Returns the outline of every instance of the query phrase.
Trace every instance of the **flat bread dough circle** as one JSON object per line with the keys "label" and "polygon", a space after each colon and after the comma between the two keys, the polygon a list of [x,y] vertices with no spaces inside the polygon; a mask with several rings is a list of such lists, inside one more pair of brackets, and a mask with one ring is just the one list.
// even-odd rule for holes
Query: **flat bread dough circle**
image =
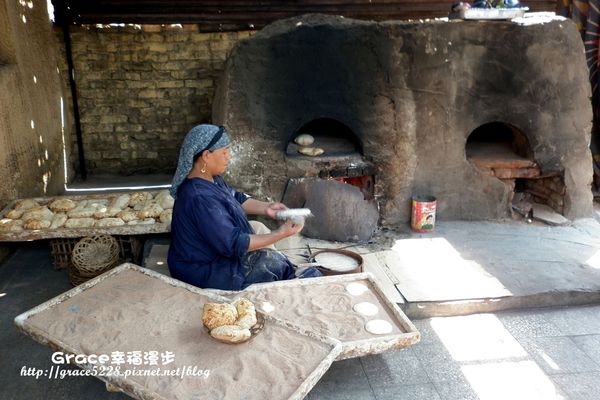
{"label": "flat bread dough circle", "polygon": [[365,328],[369,333],[377,335],[392,333],[393,327],[389,322],[384,320],[379,319],[377,320],[371,320],[366,323]]}
{"label": "flat bread dough circle", "polygon": [[362,303],[358,303],[353,306],[353,310],[358,313],[367,316],[373,316],[377,314],[379,310],[377,306],[375,304],[368,302],[360,302]]}
{"label": "flat bread dough circle", "polygon": [[324,251],[314,256],[316,262],[322,266],[328,269],[339,272],[348,272],[353,270],[357,268],[359,264],[357,260],[347,255],[333,252]]}
{"label": "flat bread dough circle", "polygon": [[352,295],[355,296],[359,296],[368,291],[368,287],[365,285],[361,283],[356,282],[352,282],[347,285],[346,286],[346,291]]}

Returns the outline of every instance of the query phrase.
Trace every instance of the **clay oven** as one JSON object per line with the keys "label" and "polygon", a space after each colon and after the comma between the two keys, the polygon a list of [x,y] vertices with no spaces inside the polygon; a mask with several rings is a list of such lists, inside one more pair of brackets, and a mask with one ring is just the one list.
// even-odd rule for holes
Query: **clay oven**
{"label": "clay oven", "polygon": [[[509,216],[514,193],[529,192],[570,219],[592,215],[590,135],[592,114],[589,99],[590,93],[583,45],[573,22],[558,17],[538,23],[462,21],[368,22],[321,15],[310,15],[276,22],[236,46],[231,53],[215,99],[213,118],[231,129],[236,160],[229,170],[231,181],[248,192],[280,200],[292,182],[318,180],[353,186],[363,196],[350,203],[324,206],[339,217],[341,208],[352,208],[348,219],[365,218],[370,225],[374,209],[380,225],[406,224],[410,217],[410,198],[419,193],[438,197],[438,219],[501,219]],[[316,144],[326,151],[318,157],[300,156],[293,138],[300,133],[314,134]]]}

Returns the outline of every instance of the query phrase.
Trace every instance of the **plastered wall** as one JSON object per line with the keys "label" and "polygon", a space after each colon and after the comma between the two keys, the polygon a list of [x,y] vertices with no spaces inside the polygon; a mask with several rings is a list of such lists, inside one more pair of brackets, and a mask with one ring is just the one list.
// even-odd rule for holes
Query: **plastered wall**
{"label": "plastered wall", "polygon": [[64,130],[61,115],[61,98],[65,99],[64,91],[57,61],[59,43],[52,31],[52,25],[47,12],[46,1],[35,0],[21,1],[0,0],[0,178],[0,206],[4,207],[8,203],[17,198],[53,195],[63,191],[65,181],[63,163],[63,131],[67,138],[70,132]]}

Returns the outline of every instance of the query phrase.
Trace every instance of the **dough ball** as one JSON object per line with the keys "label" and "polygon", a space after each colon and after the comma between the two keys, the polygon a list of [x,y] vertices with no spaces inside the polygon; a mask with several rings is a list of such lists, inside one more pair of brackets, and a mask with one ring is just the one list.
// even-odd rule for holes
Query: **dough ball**
{"label": "dough ball", "polygon": [[221,341],[234,344],[243,342],[251,338],[251,333],[249,329],[245,329],[240,327],[236,325],[224,325],[211,330],[210,334],[212,337]]}
{"label": "dough ball", "polygon": [[23,223],[23,227],[24,229],[33,230],[46,229],[50,227],[51,225],[51,220],[47,219],[28,219]]}
{"label": "dough ball", "polygon": [[369,290],[367,286],[361,283],[357,282],[352,282],[347,285],[346,286],[346,291],[352,295],[355,296],[359,296],[368,291]]}
{"label": "dough ball", "polygon": [[16,203],[14,209],[19,210],[27,210],[35,207],[39,207],[40,205],[39,203],[32,199],[23,199],[25,200],[21,200]]}
{"label": "dough ball", "polygon": [[95,222],[95,218],[69,218],[65,223],[64,227],[67,228],[88,228],[93,226]]}
{"label": "dough ball", "polygon": [[63,227],[67,220],[67,215],[64,213],[58,213],[53,216],[50,227],[50,229],[57,229],[61,227]]}
{"label": "dough ball", "polygon": [[235,325],[245,329],[249,329],[253,327],[257,323],[257,319],[256,312],[254,304],[250,301],[244,298],[240,298],[232,303],[236,308],[238,316],[236,320]]}
{"label": "dough ball", "polygon": [[76,207],[76,203],[72,200],[68,199],[55,199],[55,200],[51,202],[48,206],[48,208],[54,212],[67,212]]}
{"label": "dough ball", "polygon": [[94,227],[105,227],[120,226],[125,225],[125,222],[120,218],[105,218],[95,222]]}
{"label": "dough ball", "polygon": [[367,316],[373,316],[377,314],[379,310],[378,311],[378,307],[374,304],[369,302],[360,302],[362,303],[358,303],[353,306],[353,310],[358,313]]}
{"label": "dough ball", "polygon": [[298,152],[304,155],[311,156],[313,157],[318,156],[324,153],[324,151],[322,148],[308,147],[299,147]]}
{"label": "dough ball", "polygon": [[371,320],[366,323],[365,328],[369,333],[378,335],[391,333],[393,329],[392,325],[387,321],[378,319],[380,320]]}
{"label": "dough ball", "polygon": [[206,303],[203,308],[202,321],[205,327],[211,330],[217,327],[225,325],[233,325],[237,318],[238,317],[236,308],[232,305],[227,303]]}
{"label": "dough ball", "polygon": [[22,210],[12,209],[14,210],[10,210],[6,215],[6,218],[13,219],[20,219],[25,211],[26,210]]}
{"label": "dough ball", "polygon": [[314,138],[312,135],[306,134],[301,134],[294,139],[295,143],[301,146],[309,146],[314,143]]}

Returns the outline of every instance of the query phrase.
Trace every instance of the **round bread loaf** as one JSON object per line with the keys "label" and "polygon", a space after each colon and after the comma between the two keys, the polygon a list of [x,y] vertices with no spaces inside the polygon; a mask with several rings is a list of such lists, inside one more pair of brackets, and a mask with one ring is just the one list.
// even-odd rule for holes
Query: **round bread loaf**
{"label": "round bread loaf", "polygon": [[110,209],[117,209],[122,210],[126,208],[129,203],[130,199],[130,195],[128,194],[123,194],[114,198],[108,206],[107,208]]}
{"label": "round bread loaf", "polygon": [[127,209],[117,213],[117,217],[122,219],[124,222],[128,222],[139,219],[138,218],[137,213],[132,210],[128,209]]}
{"label": "round bread loaf", "polygon": [[159,219],[161,223],[171,223],[172,221],[172,209],[166,209],[160,214]]}
{"label": "round bread loaf", "polygon": [[143,204],[144,203],[148,200],[152,199],[152,195],[148,192],[137,192],[130,194],[129,205],[128,206],[133,207],[139,204]]}
{"label": "round bread loaf", "polygon": [[240,327],[236,325],[223,325],[211,330],[210,335],[214,338],[221,341],[234,344],[243,342],[251,338],[251,333],[249,329],[245,329]]}
{"label": "round bread loaf", "polygon": [[49,219],[27,219],[23,224],[23,228],[25,229],[32,230],[45,229],[50,227],[51,225],[51,220]]}
{"label": "round bread loaf", "polygon": [[23,221],[34,220],[51,220],[54,213],[45,206],[38,206],[40,207],[35,207],[28,210],[24,212],[21,218]]}
{"label": "round bread loaf", "polygon": [[152,218],[158,218],[160,215],[164,210],[160,205],[154,202],[149,202],[145,204],[141,210],[137,212],[137,214],[139,219]]}
{"label": "round bread loaf", "polygon": [[22,210],[12,209],[14,210],[10,210],[6,215],[7,218],[12,219],[20,219],[24,213],[25,211],[26,210]]}
{"label": "round bread loaf", "polygon": [[233,325],[238,316],[236,308],[233,305],[225,303],[206,303],[203,308],[202,321],[205,327],[212,331],[215,328],[225,325]]}
{"label": "round bread loaf", "polygon": [[164,190],[160,192],[159,192],[155,198],[156,202],[164,209],[172,209],[174,204],[174,200],[172,196],[170,194],[168,190]]}
{"label": "round bread loaf", "polygon": [[55,199],[55,200],[51,202],[48,206],[48,208],[54,212],[67,212],[76,207],[76,203],[72,200],[68,199]]}
{"label": "round bread loaf", "polygon": [[21,200],[16,203],[14,209],[19,210],[27,210],[39,206],[39,203],[32,199],[23,199],[25,200]]}
{"label": "round bread loaf", "polygon": [[16,220],[8,218],[5,218],[0,220],[0,231],[22,231],[23,229],[23,221],[21,220]]}
{"label": "round bread loaf", "polygon": [[63,213],[58,213],[53,216],[50,227],[50,229],[56,229],[61,227],[66,223],[67,219],[67,215]]}
{"label": "round bread loaf", "polygon": [[245,329],[249,329],[253,327],[257,323],[257,319],[256,312],[254,304],[250,301],[244,298],[236,299],[232,304],[236,307],[238,317],[234,323],[241,328]]}

